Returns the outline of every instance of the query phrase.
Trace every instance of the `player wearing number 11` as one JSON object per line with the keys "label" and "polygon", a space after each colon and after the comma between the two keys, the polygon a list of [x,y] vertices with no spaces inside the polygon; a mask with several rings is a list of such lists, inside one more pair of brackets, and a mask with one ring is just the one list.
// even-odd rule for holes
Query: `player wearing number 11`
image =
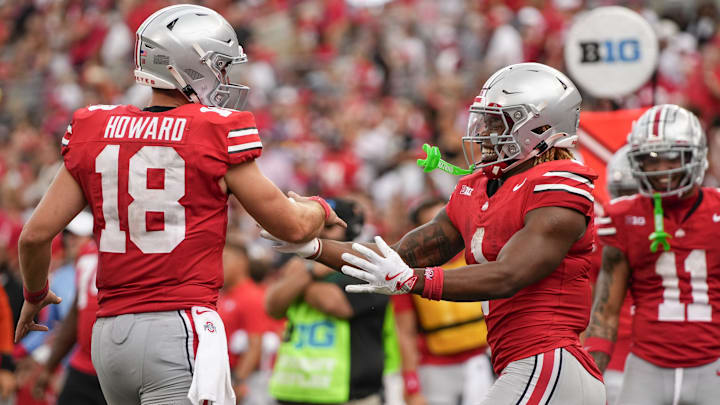
{"label": "player wearing number 11", "polygon": [[[717,238],[720,231],[720,192],[716,189],[700,187],[708,162],[705,136],[698,120],[691,112],[674,105],[658,105],[647,111],[634,125],[628,139],[630,150],[628,154],[633,175],[639,182],[640,194],[615,199],[606,207],[606,217],[598,219],[598,234],[604,246],[602,269],[598,278],[592,315],[585,347],[591,353],[600,369],[605,370],[617,331],[619,311],[629,287],[635,306],[631,352],[626,362],[623,384],[618,403],[635,405],[670,404],[704,405],[717,404],[720,397],[720,257],[720,245]],[[670,237],[669,246],[652,249],[648,237],[656,228],[654,224],[652,195],[658,193],[662,198],[662,209],[658,219]]]}
{"label": "player wearing number 11", "polygon": [[228,194],[232,193],[261,226],[280,239],[297,243],[310,241],[327,225],[344,224],[321,198],[299,198],[295,204],[261,173],[253,161],[261,155],[262,146],[252,113],[235,110],[243,107],[248,88],[232,83],[233,70],[247,59],[232,27],[215,10],[193,5],[178,5],[162,9],[148,18],[137,31],[135,50],[135,81],[153,87],[151,106],[142,110],[132,106],[92,106],[76,111],[61,144],[65,163],[21,234],[19,252],[26,297],[17,329],[16,340],[31,330],[47,330],[32,319],[43,306],[60,301],[46,286],[51,240],[87,204],[94,217],[94,236],[100,252],[97,279],[99,311],[92,338],[92,359],[108,404],[198,403],[206,399],[218,404],[233,402],[223,324],[214,309],[223,280],[222,253],[226,235]]}

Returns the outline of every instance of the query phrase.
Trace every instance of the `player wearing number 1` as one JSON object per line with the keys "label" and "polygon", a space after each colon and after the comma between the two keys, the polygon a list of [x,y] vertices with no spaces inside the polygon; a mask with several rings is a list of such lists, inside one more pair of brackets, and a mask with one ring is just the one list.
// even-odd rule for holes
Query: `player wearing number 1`
{"label": "player wearing number 1", "polygon": [[135,51],[135,81],[154,87],[151,106],[142,110],[132,106],[92,106],[76,111],[61,144],[65,164],[22,232],[19,249],[26,296],[15,338],[21,337],[30,330],[45,330],[32,319],[43,306],[60,300],[46,286],[51,239],[87,204],[94,215],[94,235],[99,251],[97,281],[99,310],[92,337],[92,359],[108,404],[184,404],[208,399],[218,403],[235,403],[229,376],[224,328],[214,309],[223,278],[222,256],[227,224],[227,198],[231,192],[255,220],[272,234],[286,241],[304,242],[316,237],[325,224],[343,224],[322,199],[298,198],[295,204],[258,170],[254,160],[261,155],[262,146],[252,113],[234,110],[243,106],[248,87],[232,84],[232,69],[247,59],[232,27],[215,11],[195,5],[178,5],[162,9],[148,18],[137,31]]}
{"label": "player wearing number 1", "polygon": [[[700,187],[707,165],[705,136],[698,120],[691,112],[674,105],[659,105],[648,110],[634,125],[628,139],[630,150],[628,154],[633,175],[639,182],[640,194],[615,199],[606,207],[606,217],[599,220],[598,236],[604,246],[603,263],[596,287],[595,300],[586,346],[601,369],[605,370],[617,331],[618,317],[627,288],[631,292],[636,309],[633,320],[631,353],[626,362],[623,384],[618,403],[635,405],[668,404],[705,405],[718,403],[720,396],[720,248],[716,238],[720,230],[720,191]],[[670,237],[666,247],[659,243],[654,250],[648,236],[656,234],[661,221]],[[660,194],[662,208],[654,219],[652,194]]]}
{"label": "player wearing number 1", "polygon": [[[317,260],[369,283],[347,287],[348,291],[390,294],[417,293],[434,300],[483,301],[493,366],[499,377],[481,404],[492,405],[605,404],[605,392],[601,376],[588,353],[579,344],[579,334],[588,324],[590,308],[590,286],[588,277],[594,231],[592,190],[596,174],[573,159],[567,148],[575,144],[580,111],[581,96],[575,86],[565,75],[551,67],[535,63],[522,63],[503,68],[490,77],[470,108],[467,134],[462,144],[472,157],[469,163],[480,170],[461,179],[446,206],[432,221],[407,233],[392,250],[377,236],[374,251],[363,245],[322,240],[323,249]],[[450,270],[439,268],[464,249],[467,266]]]}

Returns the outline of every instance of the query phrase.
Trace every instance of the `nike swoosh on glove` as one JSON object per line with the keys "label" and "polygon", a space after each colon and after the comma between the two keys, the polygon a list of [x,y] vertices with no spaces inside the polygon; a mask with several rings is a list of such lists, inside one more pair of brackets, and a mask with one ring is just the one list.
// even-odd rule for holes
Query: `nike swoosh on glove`
{"label": "nike swoosh on glove", "polygon": [[342,253],[342,259],[351,265],[343,265],[341,271],[347,275],[367,282],[367,284],[345,286],[348,293],[376,293],[388,295],[392,295],[409,293],[417,281],[417,277],[414,272],[402,259],[380,236],[375,236],[375,242],[383,256],[360,244],[354,243],[351,248],[365,257],[364,258],[350,253]]}
{"label": "nike swoosh on glove", "polygon": [[284,253],[296,254],[304,258],[316,257],[320,255],[322,247],[322,245],[319,239],[315,238],[308,242],[304,243],[290,243],[277,238],[272,235],[263,228],[260,233],[262,238],[275,242],[272,248],[279,252]]}

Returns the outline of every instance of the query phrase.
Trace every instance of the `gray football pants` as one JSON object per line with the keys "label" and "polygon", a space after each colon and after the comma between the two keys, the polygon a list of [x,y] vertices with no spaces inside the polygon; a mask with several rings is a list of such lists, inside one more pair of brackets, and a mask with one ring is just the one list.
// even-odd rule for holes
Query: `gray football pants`
{"label": "gray football pants", "polygon": [[602,382],[591,375],[575,357],[566,350],[560,348],[549,352],[533,356],[510,363],[503,371],[481,404],[486,405],[605,405],[606,401],[605,388]]}
{"label": "gray football pants", "polygon": [[476,405],[481,402],[493,384],[494,377],[490,360],[486,354],[480,354],[460,363],[444,365],[422,365],[418,368],[418,372],[422,394],[429,405]]}
{"label": "gray football pants", "polygon": [[631,353],[626,360],[623,383],[618,405],[715,405],[720,404],[720,359],[702,366],[687,368],[663,368],[646,361]]}
{"label": "gray football pants", "polygon": [[194,362],[193,333],[180,311],[120,315],[113,317],[98,318],[93,328],[92,343],[92,360],[97,373],[103,393],[109,405],[191,405],[187,396],[192,380],[192,366]]}

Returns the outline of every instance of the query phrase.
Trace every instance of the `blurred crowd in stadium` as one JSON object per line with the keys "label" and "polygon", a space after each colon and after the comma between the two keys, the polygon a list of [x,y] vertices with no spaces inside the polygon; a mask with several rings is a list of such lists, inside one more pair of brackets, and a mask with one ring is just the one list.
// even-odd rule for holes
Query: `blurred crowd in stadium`
{"label": "blurred crowd in stadium", "polygon": [[[698,113],[708,133],[711,166],[705,184],[720,187],[720,6],[713,0],[682,1],[604,0],[300,0],[209,0],[196,2],[221,12],[234,27],[250,61],[238,70],[251,90],[247,109],[254,112],[265,149],[258,165],[280,188],[306,195],[353,198],[365,208],[366,226],[359,238],[380,234],[393,242],[412,226],[407,210],[429,197],[448,198],[457,179],[444,173],[423,174],[414,163],[424,142],[439,146],[446,160],[463,166],[461,140],[467,120],[467,108],[488,75],[504,65],[535,60],[563,70],[563,37],[576,15],[591,6],[621,4],[638,11],[654,25],[661,42],[659,69],[653,81],[632,96],[615,100],[584,99],[584,110],[598,110],[644,107],[656,103],[677,103]],[[151,12],[174,2],[159,0],[0,0],[0,258],[0,276],[16,319],[23,299],[18,278],[17,239],[21,228],[61,164],[60,141],[73,110],[91,104],[146,104],[151,90],[132,81],[134,32]],[[229,284],[246,282],[249,275],[259,282],[273,272],[274,254],[266,240],[259,239],[253,223],[237,209],[230,215],[229,238],[235,256],[248,259]],[[31,379],[34,362],[25,350],[14,348],[20,385]],[[59,243],[53,266],[59,268],[70,260]],[[268,321],[267,331],[280,330],[276,323]]]}

